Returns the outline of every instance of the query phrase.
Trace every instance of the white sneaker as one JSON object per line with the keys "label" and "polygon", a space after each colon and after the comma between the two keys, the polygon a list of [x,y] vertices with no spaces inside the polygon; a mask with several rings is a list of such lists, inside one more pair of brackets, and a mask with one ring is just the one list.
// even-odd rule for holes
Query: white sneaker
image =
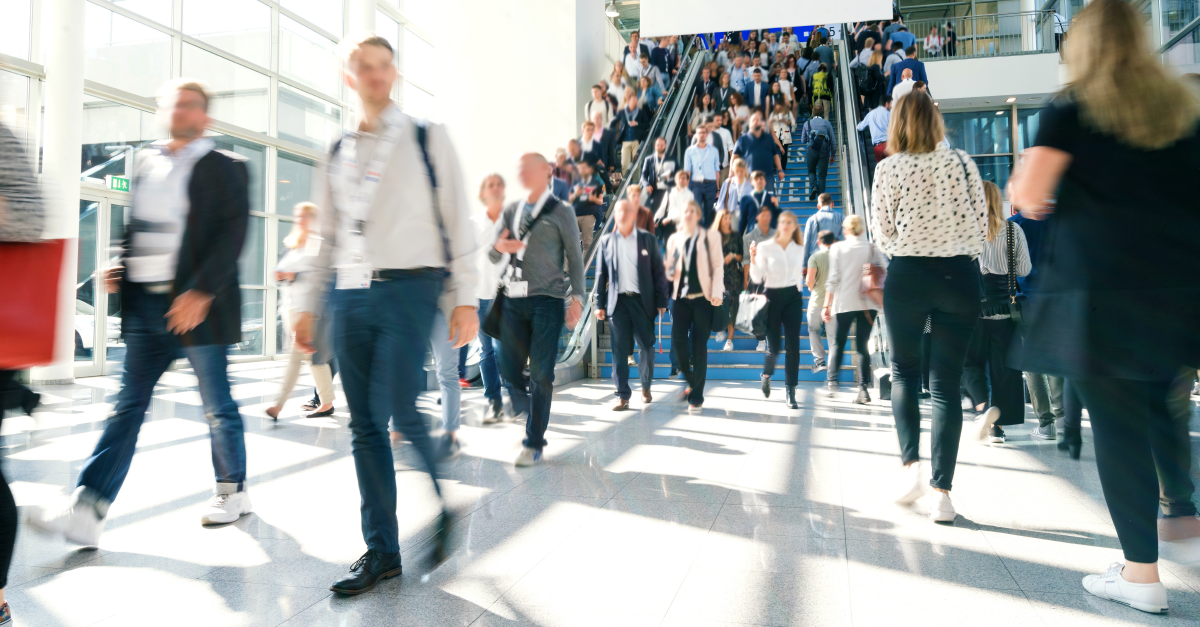
{"label": "white sneaker", "polygon": [[921,480],[920,462],[916,462],[904,468],[901,474],[901,479],[898,485],[900,489],[896,491],[899,496],[894,500],[898,504],[906,505],[912,503],[919,499],[924,492],[925,486]]}
{"label": "white sneaker", "polygon": [[929,498],[930,506],[930,519],[935,522],[953,522],[957,514],[948,493],[935,490],[931,490]]}
{"label": "white sneaker", "polygon": [[995,407],[989,407],[975,419],[973,428],[970,432],[975,439],[982,442],[991,436],[991,429],[994,424],[1000,417],[1000,410]]}
{"label": "white sneaker", "polygon": [[820,364],[813,367],[812,372],[814,374],[828,370],[826,364]]}
{"label": "white sneaker", "polygon": [[48,509],[38,506],[30,506],[26,513],[25,521],[27,525],[45,533],[64,536],[68,541],[87,547],[98,547],[98,542],[106,520],[99,517],[93,504],[77,504],[78,488],[75,494],[66,504],[55,509]]}
{"label": "white sneaker", "polygon": [[201,525],[211,525],[231,523],[239,519],[241,515],[252,512],[252,507],[246,491],[227,493],[219,492],[223,488],[217,487],[218,492],[211,498],[205,511],[201,517]]}
{"label": "white sneaker", "polygon": [[734,350],[734,346],[731,338],[730,340],[726,340],[724,345],[723,350],[727,352]]}
{"label": "white sneaker", "polygon": [[756,348],[757,352],[765,352],[766,350],[766,341],[764,340],[760,340]]}
{"label": "white sneaker", "polygon": [[715,341],[719,343],[725,341],[727,337],[726,331],[719,331],[715,337]]}
{"label": "white sneaker", "polygon": [[1087,575],[1082,580],[1083,588],[1093,595],[1149,613],[1164,613],[1168,611],[1166,588],[1161,582],[1146,584],[1131,583],[1124,580],[1121,574],[1124,564],[1117,561],[1110,566],[1108,571],[1101,575]]}
{"label": "white sneaker", "polygon": [[520,467],[530,467],[540,463],[542,456],[542,452],[525,446],[515,462],[515,466]]}

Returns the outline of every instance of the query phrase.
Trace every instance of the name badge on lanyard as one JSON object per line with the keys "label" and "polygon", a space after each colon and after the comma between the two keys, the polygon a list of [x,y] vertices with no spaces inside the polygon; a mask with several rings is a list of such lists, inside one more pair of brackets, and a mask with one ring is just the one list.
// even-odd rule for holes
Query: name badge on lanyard
{"label": "name badge on lanyard", "polygon": [[395,152],[395,148],[401,133],[401,118],[394,106],[384,112],[381,120],[386,126],[384,133],[380,136],[360,178],[360,165],[357,160],[357,146],[358,134],[348,134],[342,139],[330,169],[329,178],[334,205],[339,209],[339,227],[345,235],[345,252],[335,267],[337,271],[336,289],[369,289],[373,268],[367,256],[365,232],[370,207],[377,192],[382,176]]}

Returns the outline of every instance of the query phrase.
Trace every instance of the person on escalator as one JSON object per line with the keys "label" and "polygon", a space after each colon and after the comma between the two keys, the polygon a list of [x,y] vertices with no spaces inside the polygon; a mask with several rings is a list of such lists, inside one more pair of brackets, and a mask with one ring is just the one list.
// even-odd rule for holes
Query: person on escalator
{"label": "person on escalator", "polygon": [[801,143],[806,146],[806,154],[805,158],[808,169],[810,190],[809,201],[814,200],[825,191],[825,179],[829,165],[836,163],[836,156],[834,146],[834,133],[832,125],[822,117],[826,111],[823,105],[818,104],[813,107],[813,116],[802,126]]}

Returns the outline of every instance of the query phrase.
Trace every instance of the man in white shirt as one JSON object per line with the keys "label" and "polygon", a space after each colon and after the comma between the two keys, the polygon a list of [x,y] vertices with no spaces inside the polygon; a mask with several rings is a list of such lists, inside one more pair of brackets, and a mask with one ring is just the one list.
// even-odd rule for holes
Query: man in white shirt
{"label": "man in white shirt", "polygon": [[[444,127],[433,123],[422,128],[389,99],[397,74],[391,43],[382,37],[367,36],[347,48],[346,82],[362,100],[359,125],[335,144],[328,173],[320,181],[322,245],[297,296],[296,350],[312,351],[312,322],[321,315],[326,287],[337,269],[330,304],[334,312],[338,364],[351,414],[352,450],[359,481],[362,528],[368,551],[331,590],[345,594],[359,594],[373,589],[379,580],[398,575],[401,569],[395,476],[387,435],[389,420],[418,450],[432,478],[435,490],[441,495],[431,438],[416,405],[435,314],[441,302],[448,311],[448,335],[458,349],[476,336],[478,326],[474,227],[469,218],[457,158]],[[451,515],[445,509],[435,526],[434,558],[444,560]],[[379,358],[391,361],[387,367],[378,367]]]}
{"label": "man in white shirt", "polygon": [[654,220],[656,224],[655,235],[663,245],[675,231],[682,225],[683,215],[687,205],[695,199],[693,192],[689,188],[691,177],[687,170],[678,170],[675,174],[675,185],[667,195],[665,200],[655,213]]}
{"label": "man in white shirt", "polygon": [[601,85],[596,85],[591,88],[593,99],[584,105],[584,120],[592,120],[596,114],[601,114],[602,125],[606,126],[610,124],[615,114],[605,95],[606,91]]}
{"label": "man in white shirt", "polygon": [[630,35],[629,43],[623,52],[622,60],[627,72],[631,77],[636,76],[640,76],[638,69],[641,55],[644,53],[648,55],[650,51],[649,47],[640,42],[640,36],[638,31],[633,31]]}
{"label": "man in white shirt", "polygon": [[901,74],[902,80],[896,84],[891,95],[894,103],[899,102],[900,98],[912,92],[915,86],[915,82],[912,78],[912,70],[906,67]]}
{"label": "man in white shirt", "polygon": [[668,300],[669,288],[659,247],[651,234],[635,227],[639,209],[627,200],[620,200],[614,207],[615,229],[598,242],[594,296],[595,314],[598,320],[609,320],[612,354],[613,380],[619,402],[611,409],[615,411],[628,410],[631,391],[628,383],[629,357],[632,353],[635,339],[641,350],[638,364],[644,404],[652,403],[651,388],[655,358],[654,347],[654,321],[657,315],[665,312]]}

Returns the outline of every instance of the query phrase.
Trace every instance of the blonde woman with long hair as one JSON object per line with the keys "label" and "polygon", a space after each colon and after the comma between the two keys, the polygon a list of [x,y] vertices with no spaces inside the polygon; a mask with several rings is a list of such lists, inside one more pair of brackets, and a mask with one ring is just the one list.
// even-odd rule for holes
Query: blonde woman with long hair
{"label": "blonde woman with long hair", "polygon": [[[804,283],[802,233],[794,213],[786,211],[779,215],[774,239],[751,245],[749,253],[751,261],[750,280],[765,285],[768,302],[767,348],[761,379],[762,392],[766,398],[770,396],[770,382],[775,370],[777,354],[785,351],[785,402],[791,410],[799,408],[794,392],[798,381],[800,332],[805,308],[801,288]],[[782,347],[780,333],[781,325],[783,329]]]}
{"label": "blonde woman with long hair", "polygon": [[888,259],[865,235],[865,225],[861,217],[852,215],[845,218],[842,225],[844,239],[830,247],[828,255],[828,275],[825,288],[825,299],[821,315],[823,320],[835,328],[834,336],[830,341],[825,396],[831,396],[839,390],[838,378],[844,346],[849,336],[851,324],[855,326],[855,341],[859,359],[859,390],[854,403],[867,404],[871,400],[867,390],[872,381],[871,359],[867,346],[873,324],[878,315],[879,304],[861,291],[863,270],[867,264],[887,269]]}
{"label": "blonde woman with long hair", "polygon": [[[892,358],[892,405],[903,466],[895,501],[910,505],[929,489],[931,519],[935,522],[952,522],[956,515],[950,496],[962,427],[962,408],[958,389],[968,343],[980,316],[980,266],[975,263],[987,234],[987,205],[978,168],[965,152],[944,147],[945,130],[941,114],[928,97],[917,92],[895,103],[889,125],[888,148],[892,155],[878,164],[873,182],[871,231],[875,241],[891,259],[882,294]],[[920,463],[921,417],[919,403],[922,382],[921,349],[927,318],[930,322],[930,380],[932,399],[931,459],[932,477],[926,489]]]}
{"label": "blonde woman with long hair", "polygon": [[[985,300],[980,321],[972,336],[964,366],[962,384],[980,414],[978,428],[983,430],[985,422],[989,426],[988,440],[993,443],[1005,443],[1006,435],[1002,427],[1024,423],[1025,410],[1022,372],[1009,367],[1009,349],[1017,335],[1017,324],[1011,316],[1010,286],[1016,289],[1016,277],[1026,277],[1032,268],[1027,242],[1022,227],[1005,220],[1001,191],[995,183],[986,180],[984,188],[988,212],[987,238],[978,261],[982,275]],[[1012,281],[1009,276],[1008,257],[1011,250],[1015,263]],[[1039,427],[1034,436],[1049,435],[1049,431],[1043,433]]]}
{"label": "blonde woman with long hair", "polygon": [[[1173,378],[1184,368],[1200,364],[1200,281],[1200,260],[1195,241],[1200,225],[1194,180],[1200,169],[1200,102],[1149,47],[1142,18],[1128,3],[1118,0],[1094,0],[1074,17],[1066,52],[1071,82],[1041,113],[1038,135],[1011,179],[1010,198],[1027,218],[1042,219],[1053,211],[1055,223],[1042,246],[1055,253],[1039,265],[1039,288],[1028,306],[1022,346],[1013,365],[1025,370],[1065,377],[1089,412],[1099,477],[1125,560],[1103,574],[1084,577],[1083,586],[1088,592],[1150,613],[1167,611],[1167,595],[1158,573],[1158,541],[1198,537],[1200,529],[1191,500],[1190,441],[1186,420],[1172,421],[1167,399]],[[1160,478],[1165,493],[1183,485],[1182,493],[1163,500],[1164,518],[1156,529]]]}
{"label": "blonde woman with long hair", "polygon": [[[292,326],[293,304],[292,291],[299,275],[311,270],[309,262],[319,245],[319,240],[309,241],[316,236],[311,232],[317,221],[318,206],[310,202],[301,202],[294,207],[292,229],[282,242],[287,251],[276,265],[274,277],[280,289],[279,309],[286,340],[290,342],[294,335]],[[321,404],[307,417],[323,417],[332,415],[334,407],[334,391],[330,364],[313,364],[313,354],[307,353],[293,346],[290,352],[287,366],[279,395],[274,405],[266,409],[265,413],[273,419],[277,420],[298,379],[301,362],[309,362]],[[323,330],[319,324],[314,335],[328,335],[319,333]],[[321,345],[330,338],[316,338]]]}

